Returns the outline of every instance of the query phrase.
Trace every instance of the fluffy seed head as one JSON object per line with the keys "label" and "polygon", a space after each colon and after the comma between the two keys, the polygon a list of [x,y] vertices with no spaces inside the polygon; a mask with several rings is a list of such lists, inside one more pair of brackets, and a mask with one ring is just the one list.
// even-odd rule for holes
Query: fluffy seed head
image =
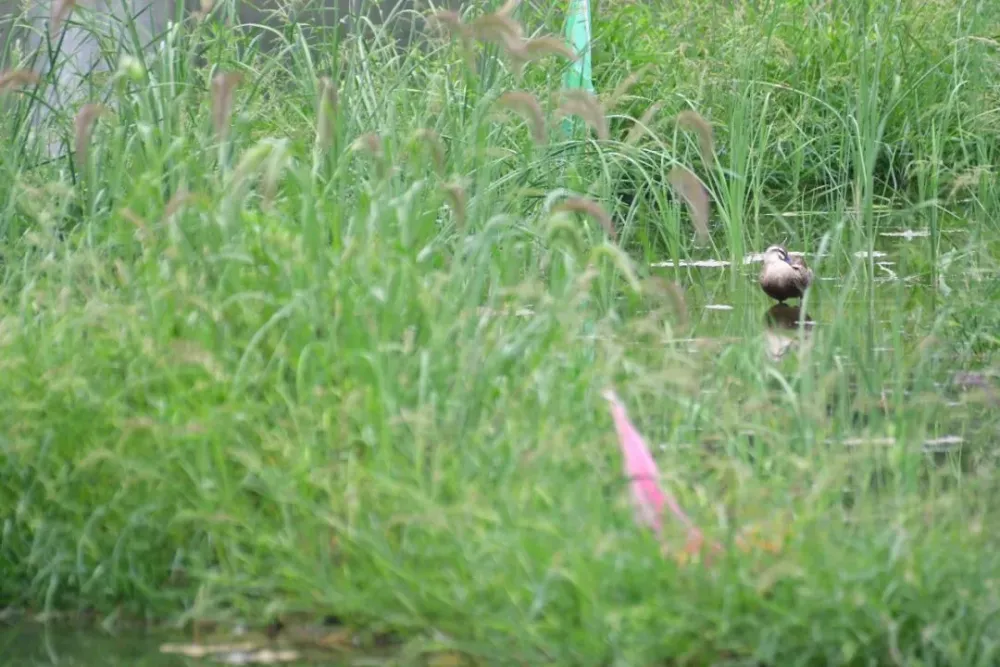
{"label": "fluffy seed head", "polygon": [[678,125],[685,128],[693,131],[698,135],[700,152],[703,163],[707,168],[713,163],[714,147],[713,130],[711,124],[707,121],[699,114],[692,110],[686,110],[678,114],[677,119]]}
{"label": "fluffy seed head", "polygon": [[575,61],[579,57],[573,49],[566,45],[564,41],[554,36],[541,36],[526,40],[523,44],[523,49],[529,60],[536,60],[551,55],[557,55],[571,61]]}
{"label": "fluffy seed head", "polygon": [[461,183],[457,180],[452,180],[442,186],[456,220],[459,226],[464,226],[466,219],[466,213],[467,197],[465,189]]}
{"label": "fluffy seed head", "polygon": [[221,140],[227,136],[234,102],[234,90],[243,81],[243,74],[236,72],[224,72],[216,75],[212,81],[212,117],[214,130]]}
{"label": "fluffy seed head", "polygon": [[322,77],[319,82],[319,88],[317,118],[317,139],[321,148],[329,149],[332,145],[336,129],[336,117],[338,101],[338,93],[336,84],[328,77]]}
{"label": "fluffy seed head", "polygon": [[82,106],[74,118],[74,150],[78,164],[82,166],[86,163],[88,148],[94,122],[105,111],[105,107],[99,104],[89,103]]}
{"label": "fluffy seed head", "polygon": [[708,194],[701,182],[691,171],[675,165],[671,170],[668,177],[669,182],[678,195],[686,201],[698,240],[702,243],[707,242],[709,238],[708,221],[710,204]]}
{"label": "fluffy seed head", "polygon": [[493,42],[505,47],[510,42],[518,43],[523,40],[523,29],[521,25],[506,15],[497,13],[480,16],[468,24],[474,37],[481,41]]}
{"label": "fluffy seed head", "polygon": [[76,4],[76,0],[53,0],[50,10],[50,34],[54,39],[58,34],[63,22],[69,17]]}
{"label": "fluffy seed head", "polygon": [[592,128],[600,140],[607,140],[609,136],[608,124],[604,110],[598,99],[586,90],[563,90],[563,101],[558,110],[559,114],[563,116],[578,115]]}
{"label": "fluffy seed head", "polygon": [[354,150],[364,150],[374,156],[380,158],[384,156],[383,144],[380,136],[376,133],[368,133],[361,136],[354,142]]}
{"label": "fluffy seed head", "polygon": [[647,72],[651,65],[648,63],[635,72],[631,73],[619,83],[609,97],[606,105],[611,108],[617,105],[625,96],[628,92]]}
{"label": "fluffy seed head", "polygon": [[163,220],[169,220],[193,197],[185,186],[181,184],[171,197],[164,208]]}
{"label": "fluffy seed head", "polygon": [[192,14],[197,21],[201,21],[207,18],[210,14],[214,6],[214,0],[200,0],[199,9],[193,11]]}
{"label": "fluffy seed head", "polygon": [[544,144],[546,140],[545,118],[540,105],[536,97],[527,92],[519,91],[509,91],[502,94],[497,101],[497,105],[515,112],[521,116],[529,125],[533,141],[537,144]]}
{"label": "fluffy seed head", "polygon": [[598,202],[586,197],[570,197],[565,200],[556,206],[553,210],[560,211],[574,212],[589,216],[601,225],[612,240],[616,240],[616,232],[611,217],[607,212]]}
{"label": "fluffy seed head", "polygon": [[663,105],[662,101],[650,105],[638,120],[634,123],[625,140],[626,145],[636,145],[645,135],[649,134],[648,127],[653,117],[660,109]]}
{"label": "fluffy seed head", "polygon": [[574,50],[570,48],[561,40],[552,36],[542,36],[526,40],[518,40],[511,38],[505,42],[507,52],[512,62],[515,76],[520,79],[525,64],[540,60],[551,55],[559,56],[571,62],[577,60],[578,56]]}
{"label": "fluffy seed head", "polygon": [[13,69],[0,72],[0,92],[5,92],[11,88],[33,84],[37,84],[41,79],[36,72],[26,69]]}
{"label": "fluffy seed head", "polygon": [[467,43],[472,37],[471,29],[462,22],[461,18],[457,12],[445,10],[441,10],[432,13],[427,16],[426,21],[440,30],[445,33],[458,38]]}
{"label": "fluffy seed head", "polygon": [[428,128],[420,128],[414,134],[414,140],[422,143],[427,146],[431,153],[435,168],[439,175],[443,175],[446,161],[444,146],[437,132]]}

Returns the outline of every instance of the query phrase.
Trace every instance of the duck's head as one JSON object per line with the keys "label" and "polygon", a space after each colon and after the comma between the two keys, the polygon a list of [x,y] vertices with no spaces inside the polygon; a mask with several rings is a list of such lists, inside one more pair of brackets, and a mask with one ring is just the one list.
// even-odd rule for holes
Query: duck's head
{"label": "duck's head", "polygon": [[782,262],[787,264],[790,263],[790,257],[786,249],[780,245],[773,245],[768,247],[763,256],[763,261],[766,263],[773,263]]}

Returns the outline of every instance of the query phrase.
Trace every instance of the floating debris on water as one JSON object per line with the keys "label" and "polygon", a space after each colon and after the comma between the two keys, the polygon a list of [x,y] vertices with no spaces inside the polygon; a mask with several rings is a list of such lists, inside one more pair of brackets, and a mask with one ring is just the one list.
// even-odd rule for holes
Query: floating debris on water
{"label": "floating debris on water", "polygon": [[524,318],[534,316],[534,310],[530,308],[504,309],[494,309],[487,307],[481,307],[477,309],[477,313],[481,316],[485,317],[508,316],[520,317]]}
{"label": "floating debris on water", "polygon": [[[891,446],[895,444],[895,439],[890,437],[872,437],[868,438],[853,437],[844,439],[839,443],[848,447],[855,447],[867,445],[878,446]],[[836,440],[827,440],[827,444],[837,444]]]}
{"label": "floating debris on water", "polygon": [[[686,267],[709,268],[722,268],[730,266],[732,264],[729,260],[709,259],[704,260],[680,260],[676,262],[669,260],[650,263],[650,268],[665,268]],[[744,265],[762,261],[763,255],[759,253],[752,253],[743,258]],[[797,256],[804,256],[805,253],[791,251],[787,254]]]}
{"label": "floating debris on water", "polygon": [[909,241],[915,238],[930,237],[930,230],[910,230],[908,229],[900,232],[881,232],[879,236],[886,237],[898,237],[903,239]]}
{"label": "floating debris on water", "polygon": [[947,449],[963,444],[964,440],[962,437],[953,435],[952,435],[929,439],[924,442],[924,449]]}
{"label": "floating debris on water", "polygon": [[698,346],[703,345],[725,344],[742,342],[746,339],[742,337],[721,337],[702,337],[680,338],[668,340],[664,343],[675,345],[685,344]]}
{"label": "floating debris on water", "polygon": [[879,262],[875,265],[883,271],[889,274],[889,279],[898,279],[898,275],[889,267],[894,263],[890,262]]}
{"label": "floating debris on water", "polygon": [[722,268],[730,265],[730,261],[709,259],[711,260],[679,260],[676,264],[670,260],[651,263],[649,267],[656,268],[690,267],[713,268]]}
{"label": "floating debris on water", "polygon": [[954,373],[951,380],[952,384],[958,385],[963,388],[978,387],[991,387],[990,374],[986,372],[960,371]]}
{"label": "floating debris on water", "polygon": [[[925,229],[915,230],[906,229],[901,231],[881,232],[879,235],[883,237],[891,237],[902,238],[907,241],[917,238],[925,238],[931,235],[930,230]],[[965,233],[967,230],[962,229],[949,229],[945,230],[939,230],[939,234]]]}
{"label": "floating debris on water", "polygon": [[708,304],[704,306],[705,310],[730,311],[734,310],[733,306],[724,304]]}
{"label": "floating debris on water", "polygon": [[296,650],[284,649],[275,650],[267,648],[263,648],[252,642],[242,643],[213,645],[199,644],[163,644],[160,648],[160,652],[168,654],[177,654],[196,659],[213,656],[216,661],[226,664],[275,664],[297,661],[301,656]]}
{"label": "floating debris on water", "polygon": [[[732,261],[715,259],[691,260],[683,259],[676,262],[672,260],[665,260],[651,263],[649,268],[683,268],[687,267],[702,268],[724,268],[732,265]],[[742,263],[746,265],[763,262],[763,253],[750,253],[743,258]],[[788,251],[789,256],[806,257],[807,253],[799,251]],[[887,253],[880,251],[874,251],[871,257],[876,258],[888,257]],[[854,256],[860,258],[868,258],[868,251],[857,251]],[[829,257],[829,253],[810,255],[814,258]],[[893,262],[883,262],[888,265]]]}
{"label": "floating debris on water", "polygon": [[[943,451],[956,448],[964,443],[964,439],[960,436],[954,435],[949,435],[936,438],[927,439],[923,442],[922,447],[925,451]],[[847,438],[840,441],[839,444],[849,447],[870,446],[879,446],[890,447],[897,444],[896,439],[891,437],[871,437],[869,438]],[[838,444],[836,440],[826,440],[827,444]]]}

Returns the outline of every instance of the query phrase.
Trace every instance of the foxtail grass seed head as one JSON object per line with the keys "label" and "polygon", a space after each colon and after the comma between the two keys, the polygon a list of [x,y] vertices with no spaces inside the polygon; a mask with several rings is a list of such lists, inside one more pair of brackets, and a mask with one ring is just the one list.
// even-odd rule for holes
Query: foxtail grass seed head
{"label": "foxtail grass seed head", "polygon": [[561,39],[553,36],[542,36],[524,41],[523,45],[523,49],[529,60],[537,60],[550,55],[554,55],[562,57],[570,61],[574,61],[578,59],[578,54]]}
{"label": "foxtail grass seed head", "polygon": [[382,138],[376,133],[368,133],[359,137],[351,144],[351,152],[363,152],[369,154],[375,159],[377,167],[377,173],[380,178],[384,178],[389,174],[388,166],[385,162],[385,152]]}
{"label": "foxtail grass seed head", "polygon": [[505,4],[495,13],[501,16],[510,17],[516,9],[521,3],[521,0],[507,0]]}
{"label": "foxtail grass seed head", "polygon": [[36,85],[40,81],[40,77],[36,72],[26,69],[13,69],[0,72],[0,93],[6,92],[11,89],[31,85]]}
{"label": "foxtail grass seed head", "polygon": [[193,11],[192,14],[196,21],[202,21],[208,17],[214,7],[214,0],[201,0],[199,7],[199,9]]}
{"label": "foxtail grass seed head", "polygon": [[456,220],[459,226],[464,227],[466,219],[467,198],[466,191],[462,183],[457,180],[452,180],[442,186]]}
{"label": "foxtail grass seed head", "polygon": [[134,226],[136,229],[136,234],[141,244],[145,245],[151,237],[149,226],[145,220],[131,209],[126,207],[119,211],[119,215]]}
{"label": "foxtail grass seed head", "polygon": [[493,42],[506,48],[509,43],[520,43],[523,39],[523,29],[520,24],[507,16],[494,13],[478,17],[468,24],[474,37],[480,41]]}
{"label": "foxtail grass seed head", "polygon": [[625,140],[626,145],[634,146],[645,136],[650,134],[649,125],[654,117],[664,105],[662,101],[650,105],[638,120],[633,124],[628,133]]}
{"label": "foxtail grass seed head", "polygon": [[462,21],[460,16],[457,12],[446,10],[433,12],[426,17],[427,23],[434,26],[439,30],[461,40],[466,46],[472,40],[473,34],[471,28]]}
{"label": "foxtail grass seed head", "polygon": [[74,150],[78,165],[86,165],[88,149],[94,123],[99,116],[105,112],[105,106],[94,103],[89,103],[82,106],[74,118]]}
{"label": "foxtail grass seed head", "polygon": [[219,139],[224,139],[228,134],[234,101],[234,89],[243,81],[243,74],[236,72],[223,72],[216,75],[212,81],[212,115],[213,127]]}
{"label": "foxtail grass seed head", "polygon": [[165,207],[163,216],[164,220],[169,220],[193,197],[185,186],[181,185],[174,193],[168,201]]}
{"label": "foxtail grass seed head", "polygon": [[76,4],[76,0],[53,0],[50,9],[50,36],[54,39],[58,34],[64,21],[70,16]]}
{"label": "foxtail grass seed head", "polygon": [[645,74],[649,69],[652,66],[648,63],[635,72],[630,74],[616,87],[608,98],[606,106],[609,108],[613,108],[625,97],[628,92]]}
{"label": "foxtail grass seed head", "polygon": [[591,218],[600,224],[611,239],[616,241],[616,232],[611,217],[608,213],[598,202],[586,197],[570,197],[554,207],[553,211],[564,211],[577,213],[585,215]]}
{"label": "foxtail grass seed head", "polygon": [[336,130],[336,120],[338,100],[338,93],[336,85],[330,77],[322,77],[319,82],[319,88],[317,118],[317,139],[320,147],[326,151],[332,146]]}
{"label": "foxtail grass seed head", "polygon": [[266,138],[260,141],[245,152],[234,170],[229,191],[231,196],[239,196],[243,191],[244,186],[256,175],[259,179],[258,183],[264,209],[269,207],[273,198],[276,188],[277,178],[284,166],[285,141]]}
{"label": "foxtail grass seed head", "polygon": [[428,128],[420,128],[414,134],[414,142],[418,142],[426,146],[430,151],[436,172],[440,175],[444,174],[446,160],[444,146],[437,132]]}
{"label": "foxtail grass seed head", "polygon": [[560,39],[550,36],[544,36],[525,40],[510,38],[504,42],[506,52],[511,60],[515,77],[520,79],[522,75],[525,64],[540,60],[551,55],[556,55],[562,57],[571,62],[576,60],[578,56],[575,51],[570,48]]}
{"label": "foxtail grass seed head", "polygon": [[541,106],[536,97],[529,93],[522,91],[507,91],[499,97],[496,104],[501,107],[508,109],[518,114],[528,123],[533,141],[540,145],[545,143],[547,138],[546,134],[545,121]]}
{"label": "foxtail grass seed head", "polygon": [[357,138],[353,146],[354,150],[362,150],[376,157],[381,159],[384,155],[383,145],[381,137],[375,133],[368,133]]}
{"label": "foxtail grass seed head", "polygon": [[680,127],[693,131],[698,135],[699,141],[699,147],[702,160],[706,168],[712,167],[714,160],[714,147],[713,130],[711,124],[707,121],[699,114],[692,110],[685,110],[678,114],[677,118],[677,122]]}
{"label": "foxtail grass seed head", "polygon": [[972,169],[957,175],[954,179],[950,188],[948,198],[953,198],[957,192],[978,184],[981,180],[983,176],[990,176],[990,168],[982,165],[979,165]]}
{"label": "foxtail grass seed head", "polygon": [[704,186],[694,174],[685,168],[676,166],[671,169],[668,178],[669,182],[677,194],[683,198],[687,204],[690,216],[694,226],[697,239],[701,243],[706,243],[709,238],[708,222],[710,205],[708,194]]}
{"label": "foxtail grass seed head", "polygon": [[287,163],[287,140],[283,139],[273,143],[272,148],[265,161],[259,183],[262,199],[262,207],[266,210],[271,209],[277,193],[278,183]]}
{"label": "foxtail grass seed head", "polygon": [[589,92],[582,90],[566,90],[562,92],[563,101],[557,112],[562,116],[578,115],[595,131],[599,139],[606,141],[609,137],[609,132],[606,115],[602,106],[597,98]]}

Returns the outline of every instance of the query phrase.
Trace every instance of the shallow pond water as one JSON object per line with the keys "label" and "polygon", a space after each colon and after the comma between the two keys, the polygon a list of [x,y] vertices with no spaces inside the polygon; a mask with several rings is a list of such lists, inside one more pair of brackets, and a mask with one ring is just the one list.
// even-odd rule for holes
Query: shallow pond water
{"label": "shallow pond water", "polygon": [[[759,343],[762,357],[774,363],[793,356],[819,334],[824,339],[822,364],[842,371],[849,384],[844,397],[861,405],[874,401],[860,418],[854,405],[841,416],[860,419],[859,424],[845,422],[837,445],[890,447],[898,441],[893,431],[899,421],[927,426],[919,436],[925,453],[956,452],[972,441],[984,441],[982,431],[984,405],[996,395],[990,352],[959,354],[973,337],[990,335],[981,322],[996,307],[985,298],[991,281],[1000,280],[995,263],[980,265],[964,246],[966,230],[946,235],[939,250],[936,273],[932,271],[929,232],[919,229],[896,229],[880,232],[872,257],[874,273],[868,276],[867,251],[818,254],[789,245],[790,254],[804,256],[816,275],[802,314],[797,298],[782,306],[764,294],[756,282],[762,255],[752,251],[734,264],[721,258],[652,262],[653,274],[676,283],[683,291],[689,326],[673,343],[693,349],[715,341],[709,348],[718,351],[737,343]],[[955,378],[969,370],[975,382],[962,382]],[[881,412],[874,428],[869,428],[873,410]],[[859,384],[864,384],[870,401],[864,395]]]}
{"label": "shallow pond water", "polygon": [[196,662],[181,657],[161,653],[159,649],[163,638],[142,632],[112,636],[99,630],[67,627],[49,627],[36,623],[23,622],[10,625],[0,625],[0,655],[4,656],[4,663],[26,667],[38,667],[54,665],[77,667],[95,667],[99,665],[110,667],[185,667]]}
{"label": "shallow pond water", "polygon": [[286,644],[278,645],[265,640],[244,637],[198,644],[190,643],[189,639],[164,633],[139,630],[125,630],[112,634],[95,627],[78,627],[24,621],[0,625],[0,664],[21,667],[166,667],[188,667],[214,665],[266,665],[344,667],[350,665],[375,665],[384,663],[385,656],[352,654],[341,659],[327,651],[294,648]]}

